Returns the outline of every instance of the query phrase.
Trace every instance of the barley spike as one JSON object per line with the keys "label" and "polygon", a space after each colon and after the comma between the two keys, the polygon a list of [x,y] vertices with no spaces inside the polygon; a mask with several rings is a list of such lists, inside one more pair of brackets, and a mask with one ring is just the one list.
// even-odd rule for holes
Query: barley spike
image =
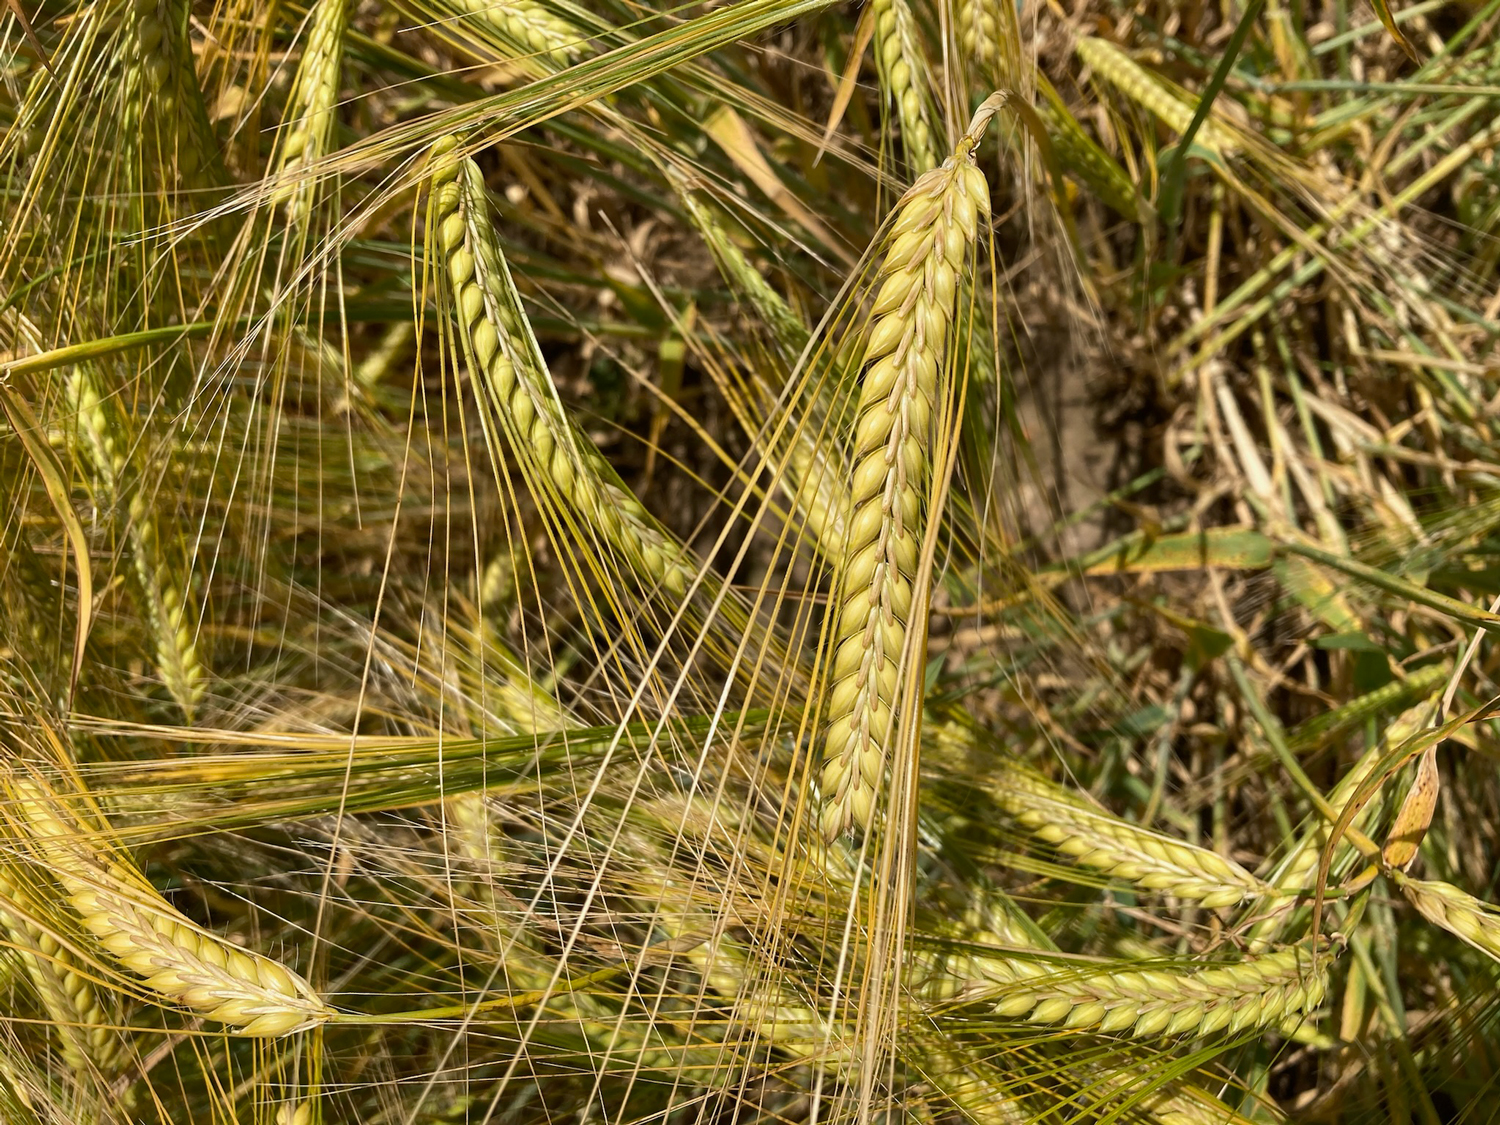
{"label": "barley spike", "polygon": [[1173,968],[1145,968],[1131,961],[1069,975],[1059,971],[1039,974],[1040,964],[1029,962],[1030,971],[1011,984],[984,985],[959,998],[964,1002],[992,1002],[995,1013],[1005,1018],[1149,1038],[1181,1035],[1235,1034],[1281,1022],[1317,1007],[1327,992],[1325,960],[1299,946],[1236,962],[1188,972]]}
{"label": "barley spike", "polygon": [[135,87],[129,95],[152,110],[144,135],[155,138],[163,160],[175,166],[182,181],[189,186],[220,186],[228,181],[197,78],[188,33],[189,7],[187,0],[129,0],[131,73]]}
{"label": "barley spike", "polygon": [[1197,901],[1207,908],[1230,906],[1252,896],[1268,893],[1271,888],[1237,864],[1209,850],[1145,829],[1094,807],[1026,767],[1009,762],[996,779],[993,789],[998,805],[1026,829],[1078,863],[1146,889]]}
{"label": "barley spike", "polygon": [[[1194,116],[1194,109],[1181,101],[1154,76],[1116,45],[1103,39],[1087,37],[1076,42],[1075,50],[1080,60],[1101,77],[1120,90],[1180,135],[1186,133]],[[1232,155],[1239,146],[1230,131],[1210,117],[1202,122],[1194,137],[1194,142],[1221,157]]]}
{"label": "barley spike", "polygon": [[902,133],[902,141],[909,165],[915,173],[922,174],[934,169],[938,161],[928,102],[921,84],[930,70],[920,49],[914,15],[907,0],[874,0],[874,40],[878,70],[887,98],[894,101]]}
{"label": "barley spike", "polygon": [[[95,1068],[107,1074],[116,1070],[121,1057],[121,1043],[92,983],[80,972],[72,954],[51,932],[29,920],[37,915],[31,896],[0,870],[0,928],[15,951],[49,1015],[58,1036],[64,1061],[77,1072]],[[29,917],[6,910],[7,901]]]}
{"label": "barley spike", "polygon": [[316,1026],[334,1014],[301,977],[270,959],[227,942],[195,925],[169,904],[124,859],[102,855],[86,842],[85,830],[68,822],[71,818],[39,783],[16,779],[8,786],[39,858],[58,882],[86,930],[126,969],[143,979],[148,989],[207,1018],[234,1027],[242,1036],[274,1037]]}
{"label": "barley spike", "polygon": [[[276,168],[284,176],[313,166],[330,150],[340,81],[344,32],[347,24],[349,0],[318,0],[302,56],[295,77],[286,115],[287,125],[280,142]],[[272,202],[286,204],[289,221],[295,224],[304,220],[312,203],[314,182],[306,178],[278,187]]]}
{"label": "barley spike", "polygon": [[[197,641],[197,619],[185,579],[175,574],[159,537],[156,518],[138,481],[129,491],[124,530],[132,551],[134,568],[154,636],[157,665],[164,684],[190,723],[204,692],[206,676]],[[128,470],[128,426],[110,397],[103,394],[93,374],[81,364],[69,376],[67,388],[100,493],[108,501],[118,501]]]}
{"label": "barley spike", "polygon": [[989,203],[988,185],[974,163],[967,140],[942,166],[920,177],[897,205],[887,253],[879,271],[864,353],[853,444],[854,468],[845,548],[832,629],[833,653],[829,672],[821,828],[826,838],[872,822],[875,794],[884,776],[887,746],[898,725],[894,707],[906,656],[908,620],[913,602],[913,580],[923,533],[923,489],[928,472],[931,423],[955,307],[959,276]]}
{"label": "barley spike", "polygon": [[1500,962],[1500,910],[1447,882],[1414,879],[1398,871],[1390,871],[1390,876],[1410,903],[1427,921],[1453,934],[1474,948]]}
{"label": "barley spike", "polygon": [[585,37],[575,26],[534,0],[453,0],[457,8],[497,32],[500,37],[519,50],[548,60],[557,68],[565,67],[576,59]]}
{"label": "barley spike", "polygon": [[517,448],[526,450],[560,494],[587,517],[645,578],[676,598],[683,597],[699,570],[693,558],[647,512],[634,495],[616,479],[606,462],[567,418],[520,307],[508,268],[486,214],[484,180],[473,161],[456,154],[457,139],[447,136],[434,145],[432,173],[434,224],[444,254],[464,352],[473,375],[501,416]]}

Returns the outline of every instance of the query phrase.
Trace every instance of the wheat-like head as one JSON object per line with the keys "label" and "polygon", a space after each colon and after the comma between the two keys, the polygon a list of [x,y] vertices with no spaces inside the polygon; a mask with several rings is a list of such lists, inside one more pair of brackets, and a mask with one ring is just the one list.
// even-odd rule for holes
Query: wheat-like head
{"label": "wheat-like head", "polygon": [[576,59],[586,38],[576,27],[535,0],[453,0],[454,6],[470,18],[496,32],[501,39],[523,55],[534,55],[546,60],[555,68],[565,67]]}
{"label": "wheat-like head", "polygon": [[[343,56],[343,39],[348,17],[349,0],[318,0],[312,15],[312,22],[287,105],[286,126],[279,143],[276,166],[283,177],[316,164],[329,150],[333,132]],[[304,219],[311,204],[314,184],[305,178],[283,184],[273,197],[273,203],[286,203],[289,221],[295,224]]]}
{"label": "wheat-like head", "polygon": [[744,253],[709,205],[677,176],[678,195],[688,216],[710,250],[721,272],[739,297],[753,308],[774,336],[782,357],[789,364],[795,363],[807,345],[810,334],[802,320],[781,295],[770,284]]}
{"label": "wheat-like head", "polygon": [[[156,517],[139,482],[134,482],[126,505],[123,530],[131,549],[133,565],[155,641],[156,661],[164,684],[190,722],[206,688],[206,676],[197,639],[197,620],[186,576],[168,561],[168,553],[160,539]],[[100,495],[109,503],[118,500],[129,470],[129,430],[112,399],[102,393],[95,375],[82,364],[72,371],[66,387],[77,413],[78,426]]]}
{"label": "wheat-like head", "polygon": [[1471,946],[1496,960],[1500,960],[1500,910],[1489,904],[1446,882],[1415,879],[1393,870],[1390,875],[1412,906],[1431,923],[1453,934]]}
{"label": "wheat-like head", "polygon": [[20,960],[54,1026],[65,1062],[78,1072],[94,1068],[107,1075],[116,1069],[121,1059],[122,1043],[96,989],[76,961],[70,949],[59,941],[54,933],[36,922],[37,910],[31,895],[0,868],[0,929]]}
{"label": "wheat-like head", "polygon": [[878,69],[887,97],[894,102],[902,134],[902,142],[911,169],[919,174],[932,170],[938,164],[937,147],[925,85],[930,71],[920,47],[914,15],[907,0],[873,0],[875,28],[874,39]]}
{"label": "wheat-like head", "polygon": [[987,184],[966,147],[915,183],[898,205],[871,312],[854,433],[854,466],[845,551],[834,612],[833,649],[829,677],[821,827],[828,838],[856,825],[869,826],[885,768],[886,749],[898,723],[893,709],[907,655],[907,626],[913,603],[913,583],[923,533],[932,423],[962,269],[990,203]]}
{"label": "wheat-like head", "polygon": [[153,140],[162,159],[174,167],[185,185],[206,187],[225,184],[228,179],[195,71],[193,54],[188,38],[189,3],[185,0],[129,0],[130,56],[128,73],[133,77],[131,94],[143,104],[142,129],[145,137]]}
{"label": "wheat-like head", "polygon": [[444,138],[434,147],[432,175],[434,225],[444,254],[464,352],[474,377],[506,427],[509,439],[539,467],[556,491],[648,580],[681,599],[699,570],[691,555],[649,515],[636,497],[614,478],[609,466],[565,414],[522,310],[506,263],[488,218],[482,174],[472,160],[458,156],[455,138]]}
{"label": "wheat-like head", "polygon": [[334,1014],[302,978],[271,959],[228,942],[195,925],[163,899],[124,859],[99,853],[53,795],[36,782],[15,779],[8,787],[34,853],[60,885],[86,930],[126,969],[141,978],[148,989],[205,1017],[230,1026],[246,1036],[273,1037],[316,1026]]}
{"label": "wheat-like head", "polygon": [[991,788],[999,805],[1035,836],[1081,864],[1143,888],[1194,900],[1209,908],[1226,906],[1269,892],[1271,888],[1237,864],[1209,850],[1145,829],[1094,807],[1021,764],[1007,763]]}
{"label": "wheat-like head", "polygon": [[[1194,116],[1194,108],[1180,100],[1117,45],[1104,39],[1085,37],[1076,42],[1075,50],[1080,60],[1098,75],[1156,117],[1178,134],[1186,134]],[[1193,141],[1221,157],[1233,154],[1239,147],[1231,132],[1210,117],[1202,122]]]}
{"label": "wheat-like head", "polygon": [[1013,982],[980,985],[961,998],[967,1002],[994,1001],[995,1014],[1008,1018],[1026,1018],[1031,1022],[1143,1037],[1237,1033],[1281,1022],[1317,1006],[1327,992],[1326,960],[1301,947],[1291,947],[1266,955],[1195,971],[1172,968],[1140,968],[1129,963],[1073,973],[1045,970],[1035,961]]}

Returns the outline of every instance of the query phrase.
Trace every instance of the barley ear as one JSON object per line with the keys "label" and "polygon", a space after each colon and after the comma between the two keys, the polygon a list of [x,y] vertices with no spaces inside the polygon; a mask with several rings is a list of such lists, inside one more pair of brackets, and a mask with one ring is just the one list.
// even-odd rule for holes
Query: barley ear
{"label": "barley ear", "polygon": [[681,600],[700,569],[690,553],[654,520],[565,413],[529,325],[487,212],[485,187],[478,166],[458,153],[456,137],[442,138],[431,151],[432,225],[445,258],[447,278],[464,354],[476,387],[482,391],[515,453],[538,467],[543,479],[650,583]]}
{"label": "barley ear", "polygon": [[283,182],[273,194],[273,204],[286,204],[288,220],[295,225],[305,220],[313,202],[315,183],[306,176],[292,180],[299,172],[310,168],[330,151],[341,72],[344,33],[347,24],[349,0],[318,0],[288,102],[285,127],[279,140],[275,166]]}
{"label": "barley ear", "polygon": [[[78,1073],[94,1069],[108,1076],[116,1071],[122,1059],[121,1039],[97,992],[68,949],[45,926],[37,924],[38,910],[31,894],[0,869],[0,929],[16,953],[51,1020],[65,1062]],[[5,909],[8,902],[15,910]]]}
{"label": "barley ear", "polygon": [[[900,722],[895,707],[908,661],[908,627],[916,594],[913,585],[925,524],[933,420],[962,271],[981,221],[989,212],[989,188],[966,143],[940,167],[922,176],[898,203],[889,233],[890,245],[878,272],[865,345],[853,440],[854,464],[844,555],[837,582],[827,694],[821,829],[826,838],[872,822],[876,794],[883,782],[888,745]],[[926,606],[925,591],[916,604]]]}
{"label": "barley ear", "polygon": [[520,59],[534,58],[548,65],[536,69],[549,71],[565,67],[576,60],[587,37],[570,22],[553,13],[537,0],[452,0],[454,8],[492,32]]}
{"label": "barley ear", "polygon": [[67,901],[102,948],[166,1002],[175,1003],[250,1037],[275,1037],[317,1026],[335,1014],[301,977],[271,959],[229,943],[194,924],[164,900],[123,857],[102,852],[90,842],[88,828],[77,821],[56,796],[36,781],[16,778],[6,785],[33,854],[61,886]]}
{"label": "barley ear", "polygon": [[[1081,61],[1098,75],[1180,135],[1187,133],[1194,116],[1194,109],[1181,100],[1156,77],[1145,69],[1114,43],[1099,38],[1085,37],[1075,43],[1075,51]],[[1194,137],[1194,143],[1222,158],[1232,155],[1239,147],[1231,131],[1210,117],[1202,122]]]}
{"label": "barley ear", "polygon": [[129,481],[130,428],[111,398],[104,394],[94,374],[82,364],[71,372],[67,385],[87,459],[91,464],[97,493],[107,503],[118,503],[124,490],[130,494],[122,518],[124,536],[131,550],[133,567],[155,642],[156,664],[166,687],[190,724],[206,688],[206,675],[198,644],[198,615],[193,605],[186,570],[172,564],[160,537],[157,520],[139,480]]}
{"label": "barley ear", "polygon": [[1453,934],[1474,948],[1500,962],[1500,910],[1453,885],[1445,882],[1414,879],[1399,871],[1391,871],[1389,875],[1410,903],[1427,921]]}
{"label": "barley ear", "polygon": [[175,168],[180,181],[187,187],[215,187],[229,183],[198,81],[188,35],[189,3],[185,0],[129,0],[130,70],[136,88],[131,92],[141,107],[142,137],[153,143],[163,164]]}
{"label": "barley ear", "polygon": [[1041,966],[1032,961],[1013,983],[983,986],[960,999],[968,1002],[993,1001],[993,1011],[1004,1018],[1148,1038],[1182,1035],[1236,1034],[1282,1022],[1317,1007],[1327,993],[1327,959],[1299,945],[1262,956],[1189,972],[1173,967],[1149,968],[1130,962],[1072,973],[1057,970],[1038,972]]}
{"label": "barley ear", "polygon": [[911,169],[919,175],[934,169],[938,162],[937,151],[926,85],[927,75],[932,72],[921,49],[914,15],[907,0],[873,0],[875,29],[874,38],[877,67],[885,96],[894,103],[901,128],[903,146]]}
{"label": "barley ear", "polygon": [[961,0],[958,12],[959,46],[964,58],[972,63],[988,88],[1022,91],[1027,88],[1021,57],[1021,34],[1016,15],[1016,7],[1008,0]]}
{"label": "barley ear", "polygon": [[1027,830],[1080,865],[1132,883],[1141,888],[1196,901],[1208,909],[1233,905],[1247,898],[1269,893],[1272,889],[1236,863],[1212,851],[1149,830],[1104,812],[1024,766],[1005,762],[992,788],[998,805]]}
{"label": "barley ear", "polygon": [[677,175],[671,175],[686,213],[710,250],[721,272],[739,298],[751,306],[769,328],[777,343],[782,359],[790,365],[795,364],[807,345],[810,334],[805,324],[782,296],[774,290],[733,239],[710,207]]}

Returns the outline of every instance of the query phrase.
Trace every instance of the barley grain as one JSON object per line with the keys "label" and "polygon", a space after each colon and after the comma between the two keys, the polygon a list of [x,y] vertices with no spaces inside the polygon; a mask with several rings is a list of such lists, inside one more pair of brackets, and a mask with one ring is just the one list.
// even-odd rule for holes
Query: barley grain
{"label": "barley grain", "polygon": [[194,924],[171,906],[124,859],[99,852],[88,842],[86,832],[48,791],[30,780],[13,780],[8,787],[36,855],[60,885],[86,930],[126,969],[142,978],[148,989],[207,1018],[228,1025],[247,1036],[274,1037],[316,1026],[334,1014],[301,977],[274,961],[223,940]]}
{"label": "barley grain", "polygon": [[1078,863],[1146,889],[1197,901],[1207,908],[1229,906],[1272,889],[1236,863],[1208,850],[1146,829],[1098,809],[1022,765],[1006,763],[991,788],[1000,807],[1034,835]]}
{"label": "barley grain", "polygon": [[869,827],[885,770],[887,746],[898,725],[894,705],[907,661],[907,626],[914,595],[912,584],[922,539],[931,425],[954,314],[959,276],[989,204],[988,188],[966,145],[940,167],[920,178],[897,205],[887,253],[880,269],[864,354],[854,436],[854,468],[845,549],[831,634],[834,646],[829,671],[821,828],[828,839],[857,825]]}
{"label": "barley grain", "polygon": [[873,0],[875,29],[874,38],[877,67],[886,98],[894,102],[901,128],[902,142],[910,168],[919,175],[934,169],[938,162],[936,143],[925,85],[930,70],[919,44],[915,19],[907,0]]}
{"label": "barley grain", "polygon": [[463,349],[474,379],[500,417],[516,452],[533,460],[549,483],[645,578],[675,598],[682,598],[700,569],[690,554],[651,517],[635,496],[620,483],[599,453],[567,418],[528,324],[486,211],[484,182],[474,161],[458,156],[455,138],[443,138],[433,148],[433,225],[444,253]]}

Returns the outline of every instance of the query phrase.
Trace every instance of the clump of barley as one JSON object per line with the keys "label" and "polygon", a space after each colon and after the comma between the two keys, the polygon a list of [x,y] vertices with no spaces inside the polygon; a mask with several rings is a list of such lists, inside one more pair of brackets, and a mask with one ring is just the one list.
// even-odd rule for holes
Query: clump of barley
{"label": "clump of barley", "polygon": [[510,442],[539,468],[547,482],[645,578],[675,598],[682,599],[700,569],[690,554],[651,517],[635,496],[618,479],[597,450],[566,416],[521,307],[507,266],[487,214],[483,181],[477,165],[456,153],[456,138],[441,139],[433,148],[433,225],[445,258],[463,349],[474,378],[497,414]]}
{"label": "clump of barley", "polygon": [[141,978],[147,988],[164,998],[249,1036],[274,1037],[316,1026],[335,1014],[301,977],[271,959],[244,949],[203,930],[172,907],[122,858],[102,852],[89,842],[88,829],[73,818],[52,793],[30,780],[14,780],[8,785],[15,809],[38,859],[56,880],[85,929],[127,970]]}
{"label": "clump of barley", "polygon": [[[206,677],[197,639],[197,619],[186,576],[169,561],[169,554],[160,537],[156,517],[140,481],[129,488],[122,529],[131,550],[133,566],[154,638],[157,667],[168,690],[190,723],[206,688]],[[67,387],[99,495],[107,503],[117,502],[126,488],[129,472],[130,430],[112,398],[103,393],[95,376],[85,365],[78,365],[69,376]]]}
{"label": "clump of barley", "polygon": [[1040,976],[1033,971],[1013,984],[981,985],[960,998],[965,1002],[983,1003],[1001,1017],[1143,1037],[1231,1034],[1279,1023],[1315,1008],[1327,994],[1326,960],[1300,946],[1192,972],[1173,967],[1143,968],[1130,963],[1069,973],[1057,969]]}
{"label": "clump of barley", "polygon": [[897,205],[888,250],[879,271],[863,360],[853,444],[854,467],[845,549],[833,613],[821,823],[825,837],[871,823],[877,791],[884,776],[888,745],[899,724],[894,705],[909,661],[907,628],[914,597],[913,583],[923,534],[933,412],[939,398],[939,373],[945,361],[961,271],[989,205],[988,187],[967,143],[940,167],[921,177]]}
{"label": "clump of barley", "polygon": [[289,221],[295,224],[304,220],[313,200],[314,183],[310,178],[292,179],[298,170],[311,167],[330,151],[341,72],[344,33],[347,24],[349,0],[318,0],[288,101],[285,129],[280,140],[276,165],[283,181],[272,198],[274,203],[286,205]]}
{"label": "clump of barley", "polygon": [[1414,879],[1398,871],[1391,871],[1390,875],[1412,906],[1432,924],[1446,930],[1489,957],[1500,960],[1500,910],[1447,882]]}
{"label": "clump of barley", "polygon": [[1247,898],[1268,893],[1271,888],[1236,863],[1208,850],[1146,829],[1098,809],[1022,765],[1007,762],[990,788],[1001,808],[1035,836],[1080,864],[1146,889],[1197,901],[1207,908],[1230,906]]}
{"label": "clump of barley", "polygon": [[453,0],[454,6],[467,16],[496,33],[500,40],[525,56],[534,56],[556,68],[566,67],[578,57],[586,37],[572,24],[535,0]]}
{"label": "clump of barley", "polygon": [[894,102],[901,129],[903,146],[911,169],[919,174],[932,170],[938,163],[937,148],[925,86],[926,76],[932,72],[920,47],[915,18],[907,0],[874,0],[874,43],[879,75],[887,98]]}

